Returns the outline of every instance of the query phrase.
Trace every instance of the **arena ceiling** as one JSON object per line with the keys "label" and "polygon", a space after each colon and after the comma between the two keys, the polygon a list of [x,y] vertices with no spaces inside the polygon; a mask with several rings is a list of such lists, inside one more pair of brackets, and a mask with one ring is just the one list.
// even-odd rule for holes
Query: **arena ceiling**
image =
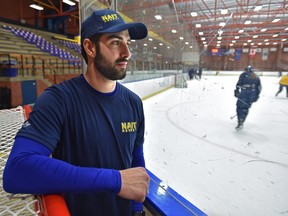
{"label": "arena ceiling", "polygon": [[[216,47],[227,48],[232,47],[236,48],[253,47],[267,47],[287,45],[288,31],[288,0],[140,0],[80,0],[80,2],[73,0],[76,4],[64,12],[62,0],[32,0],[36,3],[44,7],[44,10],[53,10],[58,16],[69,15],[79,18],[78,7],[82,9],[86,7],[105,8],[109,7],[117,10],[129,20],[139,22],[144,22],[147,26],[149,30],[149,38],[156,39],[158,46],[176,46],[180,45],[182,49],[193,48],[196,44],[201,48],[207,47],[212,48]],[[155,15],[159,15],[159,19],[156,19]]]}

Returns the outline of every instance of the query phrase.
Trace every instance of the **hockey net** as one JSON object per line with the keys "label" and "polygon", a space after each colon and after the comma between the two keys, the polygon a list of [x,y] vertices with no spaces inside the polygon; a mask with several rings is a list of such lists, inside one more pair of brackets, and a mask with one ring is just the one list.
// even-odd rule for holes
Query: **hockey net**
{"label": "hockey net", "polygon": [[20,106],[16,108],[0,110],[0,215],[3,216],[29,216],[33,215],[42,216],[68,216],[69,214],[64,200],[62,196],[54,195],[36,196],[27,194],[12,194],[6,193],[3,189],[3,184],[2,177],[4,168],[13,144],[15,135],[22,125],[22,124],[29,113],[29,108]]}
{"label": "hockey net", "polygon": [[185,79],[185,74],[181,73],[182,74],[176,74],[175,79],[175,87],[178,88],[187,88],[188,85],[187,84],[186,77]]}

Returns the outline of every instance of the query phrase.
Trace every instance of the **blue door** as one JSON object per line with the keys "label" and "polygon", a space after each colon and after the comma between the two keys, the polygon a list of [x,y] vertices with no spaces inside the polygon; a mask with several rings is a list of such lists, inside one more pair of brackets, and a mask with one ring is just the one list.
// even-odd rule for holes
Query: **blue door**
{"label": "blue door", "polygon": [[22,100],[23,100],[22,104],[24,105],[29,104],[34,104],[37,98],[37,87],[36,82],[35,80],[31,80],[29,81],[23,81],[21,82],[22,96]]}

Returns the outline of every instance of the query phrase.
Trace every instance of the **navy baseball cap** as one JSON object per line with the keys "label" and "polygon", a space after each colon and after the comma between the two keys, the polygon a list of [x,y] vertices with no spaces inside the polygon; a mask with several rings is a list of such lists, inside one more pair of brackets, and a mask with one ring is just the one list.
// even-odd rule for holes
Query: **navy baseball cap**
{"label": "navy baseball cap", "polygon": [[99,33],[113,33],[120,32],[126,30],[130,31],[129,32],[130,38],[135,40],[139,39],[143,39],[147,36],[148,32],[147,27],[142,23],[126,23],[120,15],[120,14],[113,10],[109,9],[102,9],[104,10],[99,10],[95,11],[87,18],[86,18],[82,24],[81,29],[81,45],[86,37],[87,38],[88,38]]}

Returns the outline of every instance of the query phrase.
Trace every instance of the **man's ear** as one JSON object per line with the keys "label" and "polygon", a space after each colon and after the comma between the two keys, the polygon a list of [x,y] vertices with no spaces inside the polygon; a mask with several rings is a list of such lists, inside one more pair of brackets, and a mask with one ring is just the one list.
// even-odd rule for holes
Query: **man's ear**
{"label": "man's ear", "polygon": [[86,38],[85,40],[84,38],[83,45],[83,46],[86,52],[87,56],[88,58],[88,56],[94,58],[96,55],[96,51],[95,46],[91,41],[90,39]]}

